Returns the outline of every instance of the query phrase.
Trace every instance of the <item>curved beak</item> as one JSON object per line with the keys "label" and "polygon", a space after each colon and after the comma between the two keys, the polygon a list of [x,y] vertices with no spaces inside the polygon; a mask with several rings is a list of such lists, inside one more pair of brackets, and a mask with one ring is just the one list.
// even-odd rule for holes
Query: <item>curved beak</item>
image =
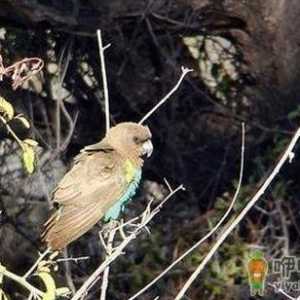
{"label": "curved beak", "polygon": [[143,143],[142,148],[142,155],[147,155],[147,157],[148,159],[151,155],[153,151],[153,145],[150,139],[148,140],[147,141]]}

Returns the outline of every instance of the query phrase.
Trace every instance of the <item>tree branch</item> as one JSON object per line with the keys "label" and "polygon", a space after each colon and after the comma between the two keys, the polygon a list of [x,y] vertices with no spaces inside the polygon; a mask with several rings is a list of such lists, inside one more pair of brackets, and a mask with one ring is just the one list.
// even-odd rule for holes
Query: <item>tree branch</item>
{"label": "tree branch", "polygon": [[123,253],[123,251],[130,242],[136,238],[136,237],[146,226],[160,210],[165,203],[175,194],[179,191],[185,189],[181,184],[167,196],[155,209],[151,211],[149,206],[151,203],[148,205],[144,212],[140,217],[141,223],[137,224],[135,230],[132,231],[130,235],[119,244],[114,250],[111,255],[106,258],[105,260],[93,273],[83,284],[73,297],[71,300],[79,300],[83,295],[87,294],[88,289],[90,289],[99,279],[99,277],[110,264]]}
{"label": "tree branch", "polygon": [[206,235],[185,252],[173,262],[162,272],[148,284],[143,288],[127,300],[133,300],[140,296],[142,294],[152,286],[166,274],[176,265],[188,255],[197,248],[213,234],[223,223],[231,211],[238,197],[241,187],[244,170],[244,163],[245,141],[245,126],[243,122],[242,125],[242,138],[241,155],[241,159],[239,175],[239,179],[237,188],[231,203],[229,207],[223,216],[214,228]]}
{"label": "tree branch", "polygon": [[27,282],[26,278],[19,276],[7,270],[4,266],[0,264],[0,275],[4,276],[18,283],[28,290],[32,294],[36,296],[42,297],[44,296],[44,292],[43,292],[32,285],[28,282]]}
{"label": "tree branch", "polygon": [[104,52],[110,45],[103,47],[102,37],[101,34],[101,30],[98,29],[97,32],[97,36],[99,51],[99,55],[101,63],[101,70],[103,86],[104,97],[105,105],[106,128],[106,133],[107,133],[110,127],[110,116],[109,101],[109,97],[108,88],[106,71],[105,64]]}
{"label": "tree branch", "polygon": [[179,87],[181,83],[186,75],[188,73],[193,71],[192,69],[184,68],[186,67],[181,67],[182,74],[181,75],[178,81],[175,86],[171,89],[167,95],[163,98],[141,119],[138,124],[143,124],[154,112],[170,98]]}
{"label": "tree branch", "polygon": [[270,175],[269,175],[261,186],[245,207],[240,213],[233,221],[223,233],[206,256],[201,263],[193,273],[180,291],[177,295],[175,299],[176,300],[182,299],[188,289],[194,281],[199,275],[206,265],[211,259],[218,249],[229,235],[243,219],[245,216],[256,203],[264,193],[270,185],[283,166],[287,161],[291,162],[291,161],[294,156],[293,149],[297,142],[300,137],[300,129],[299,127],[289,144],[278,163],[274,168]]}

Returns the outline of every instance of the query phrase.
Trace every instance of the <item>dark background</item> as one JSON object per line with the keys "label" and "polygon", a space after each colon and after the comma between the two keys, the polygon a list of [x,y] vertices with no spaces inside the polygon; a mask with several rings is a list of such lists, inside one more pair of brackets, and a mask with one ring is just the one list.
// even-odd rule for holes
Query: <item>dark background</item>
{"label": "dark background", "polygon": [[[193,67],[196,72],[187,76],[180,88],[147,122],[153,134],[154,152],[150,160],[145,163],[142,190],[123,215],[125,219],[140,213],[152,195],[161,200],[166,191],[162,178],[166,177],[173,187],[182,184],[188,189],[171,200],[151,224],[151,235],[143,235],[130,245],[127,253],[113,264],[107,299],[126,299],[160,272],[211,228],[226,210],[234,193],[239,172],[241,137],[241,121],[246,123],[245,171],[242,190],[235,212],[239,211],[257,188],[261,179],[270,171],[298,126],[300,115],[299,105],[300,39],[299,24],[300,2],[296,0],[252,1],[228,0],[88,1],[71,0],[25,1],[2,0],[0,6],[0,27],[5,28],[5,36],[0,41],[1,52],[5,66],[25,57],[41,57],[45,63],[44,71],[14,92],[8,80],[0,82],[0,95],[11,101],[17,112],[24,113],[33,124],[32,132],[18,133],[33,137],[41,145],[37,172],[32,176],[28,176],[19,162],[16,146],[4,136],[1,144],[0,251],[0,262],[19,275],[33,263],[42,247],[39,237],[42,223],[46,220],[51,208],[51,191],[70,166],[73,157],[86,145],[99,141],[104,135],[105,118],[98,49],[95,30],[101,28],[105,45],[111,42],[111,47],[105,52],[108,77],[112,124],[127,121],[138,121],[174,86],[180,75],[182,65]],[[189,290],[189,299],[249,299],[244,263],[249,252],[255,245],[262,247],[267,256],[297,255],[299,246],[299,184],[297,150],[296,159],[284,168],[273,184],[222,247],[201,277]],[[199,74],[198,67],[183,41],[184,36],[223,36],[235,45],[240,81],[231,84],[236,93],[227,93],[226,101],[222,101],[210,92]],[[162,299],[172,299],[213,243],[210,239],[140,299],[152,299],[159,294]],[[102,253],[97,235],[98,227],[68,248],[69,256],[90,256],[89,260],[71,264],[71,273],[76,288],[81,284],[100,262]],[[23,299],[14,283],[6,282],[6,288],[13,299]],[[64,264],[60,264],[60,269],[55,276],[60,286],[66,283]],[[95,300],[100,289],[94,288],[87,298]],[[267,294],[273,300],[275,295],[271,289]]]}

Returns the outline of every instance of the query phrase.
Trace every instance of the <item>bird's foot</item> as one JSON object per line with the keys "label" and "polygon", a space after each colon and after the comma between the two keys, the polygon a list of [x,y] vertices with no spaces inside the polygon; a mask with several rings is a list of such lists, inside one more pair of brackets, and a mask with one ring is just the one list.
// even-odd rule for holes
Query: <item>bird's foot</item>
{"label": "bird's foot", "polygon": [[112,249],[112,245],[114,237],[120,225],[120,222],[115,220],[111,220],[110,222],[104,225],[101,231],[99,231],[99,235],[100,241],[107,254],[111,253]]}
{"label": "bird's foot", "polygon": [[117,226],[118,228],[120,224],[120,222],[116,220],[111,220],[106,224],[104,225],[101,231],[101,234],[102,232],[104,238],[107,238],[109,235],[111,231],[116,230]]}

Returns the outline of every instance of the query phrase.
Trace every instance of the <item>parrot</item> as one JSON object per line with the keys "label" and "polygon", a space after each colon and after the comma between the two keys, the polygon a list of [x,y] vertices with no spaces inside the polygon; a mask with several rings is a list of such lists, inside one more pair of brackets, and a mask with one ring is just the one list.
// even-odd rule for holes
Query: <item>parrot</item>
{"label": "parrot", "polygon": [[105,222],[117,219],[127,203],[132,199],[140,183],[144,161],[146,157],[150,157],[153,151],[152,136],[149,127],[132,122],[122,122],[109,129],[104,138],[98,143],[84,147],[76,157],[75,155],[73,166],[65,175],[52,193],[52,200],[56,210],[44,225],[44,229],[41,236],[44,243],[53,251],[61,250],[87,232],[98,222],[103,218]]}

